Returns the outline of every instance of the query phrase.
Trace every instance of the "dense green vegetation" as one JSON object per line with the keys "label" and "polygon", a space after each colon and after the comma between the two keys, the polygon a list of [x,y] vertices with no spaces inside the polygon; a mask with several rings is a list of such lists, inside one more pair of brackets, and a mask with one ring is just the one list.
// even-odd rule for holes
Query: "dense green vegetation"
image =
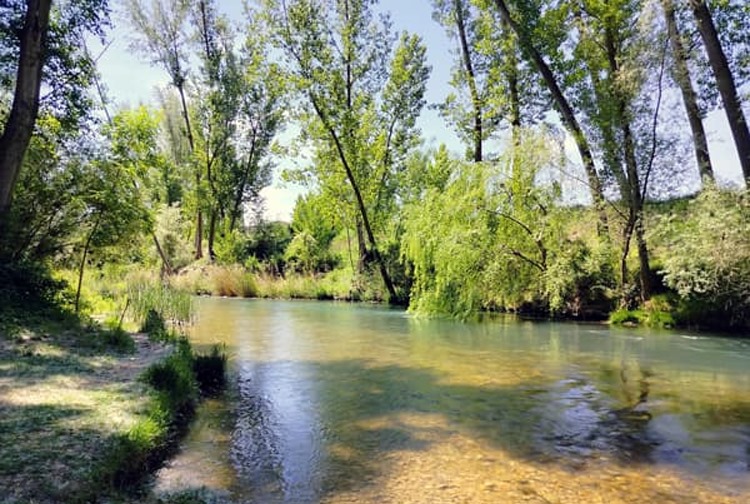
{"label": "dense green vegetation", "polygon": [[[0,119],[0,244],[3,305],[22,309],[29,294],[79,315],[106,314],[113,328],[130,319],[150,332],[166,334],[179,321],[191,294],[371,300],[407,305],[416,313],[468,317],[485,309],[577,318],[612,318],[613,322],[746,328],[750,319],[750,215],[746,188],[717,183],[702,121],[709,110],[725,109],[745,181],[750,180],[750,139],[742,108],[750,54],[749,6],[743,1],[543,0],[433,0],[430,14],[449,34],[455,50],[449,93],[436,107],[466,145],[466,156],[426,146],[418,125],[431,72],[428,43],[415,34],[394,32],[389,16],[372,0],[259,0],[249,3],[244,19],[226,19],[215,0],[127,0],[124,16],[135,34],[133,49],[171,80],[151,106],[113,109],[86,45],[86,35],[106,38],[110,24],[107,0],[16,0],[2,7],[0,54]],[[260,190],[270,183],[276,166],[278,176],[307,186],[308,192],[297,200],[290,224],[265,220]],[[167,289],[167,284],[184,293],[182,301],[162,302]],[[290,143],[278,139],[287,124],[299,132]]]}

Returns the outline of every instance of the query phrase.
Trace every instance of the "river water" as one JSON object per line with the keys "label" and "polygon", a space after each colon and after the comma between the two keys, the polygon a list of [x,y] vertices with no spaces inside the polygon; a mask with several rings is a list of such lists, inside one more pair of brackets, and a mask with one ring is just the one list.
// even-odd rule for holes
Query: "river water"
{"label": "river water", "polygon": [[520,321],[503,317],[479,323],[417,319],[399,310],[341,303],[200,299],[193,341],[199,346],[225,342],[230,359],[231,385],[224,397],[204,402],[177,456],[157,474],[154,488],[157,493],[203,488],[233,503],[500,503],[504,502],[575,503],[696,503],[750,502],[750,340],[668,331],[628,330],[596,325]]}

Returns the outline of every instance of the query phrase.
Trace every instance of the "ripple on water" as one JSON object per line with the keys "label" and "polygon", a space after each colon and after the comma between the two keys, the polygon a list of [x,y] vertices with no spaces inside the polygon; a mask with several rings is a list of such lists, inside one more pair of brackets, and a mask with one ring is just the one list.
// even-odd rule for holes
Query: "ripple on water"
{"label": "ripple on water", "polygon": [[[227,493],[235,502],[280,503],[411,502],[415,503],[594,502],[750,503],[748,463],[750,456],[750,385],[746,363],[750,349],[725,340],[664,333],[654,336],[565,324],[458,324],[447,321],[415,321],[396,312],[369,307],[275,302],[234,303],[209,300],[200,303],[198,334],[225,334],[236,372],[230,404],[222,410],[200,410],[197,424],[204,433],[191,432],[181,452],[163,474],[193,474],[183,480]],[[224,421],[202,421],[218,414]]]}

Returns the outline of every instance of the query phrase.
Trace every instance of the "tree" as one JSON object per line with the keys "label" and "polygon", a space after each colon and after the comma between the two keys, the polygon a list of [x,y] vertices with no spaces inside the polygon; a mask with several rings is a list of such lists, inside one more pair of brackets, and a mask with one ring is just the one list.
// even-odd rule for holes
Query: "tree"
{"label": "tree", "polygon": [[[0,81],[4,88],[15,88],[9,114],[5,117],[0,143],[0,226],[4,222],[34,128],[34,124],[41,107],[64,123],[63,128],[73,127],[85,119],[90,108],[87,90],[93,76],[93,65],[83,48],[83,39],[90,33],[101,37],[108,24],[109,9],[107,0],[61,0],[54,3],[50,0],[10,0],[0,5]],[[43,88],[46,95],[40,95]]]}
{"label": "tree", "polygon": [[271,163],[267,160],[271,143],[280,127],[283,114],[282,99],[284,88],[278,67],[267,59],[267,37],[257,26],[257,21],[252,19],[247,27],[248,35],[241,51],[237,51],[234,46],[235,34],[227,20],[218,14],[214,2],[202,0],[196,4],[195,14],[201,67],[196,89],[196,113],[199,127],[196,132],[196,155],[202,165],[208,186],[205,206],[209,216],[208,245],[209,256],[214,259],[214,244],[217,231],[228,217],[228,232],[232,232],[242,215],[242,204],[258,197],[260,190],[270,182]]}
{"label": "tree", "polygon": [[[183,133],[187,138],[191,155],[195,150],[195,140],[186,98],[186,88],[188,73],[188,55],[186,47],[188,40],[185,28],[190,12],[190,3],[186,0],[152,0],[150,9],[142,0],[127,0],[126,9],[130,23],[137,32],[140,38],[135,41],[133,47],[152,59],[152,64],[161,66],[168,74],[174,87],[178,93],[185,128]],[[203,215],[198,192],[201,186],[202,174],[201,167],[196,163],[194,167],[194,173],[196,197],[195,235],[195,258],[200,259],[203,255]]]}
{"label": "tree", "polygon": [[713,20],[711,13],[705,0],[689,0],[690,5],[720,93],[741,165],[746,184],[750,186],[750,134],[732,73]]}
{"label": "tree", "polygon": [[573,109],[552,70],[545,60],[543,54],[537,49],[531,36],[529,28],[533,22],[530,16],[535,14],[526,12],[519,23],[512,15],[505,0],[494,0],[495,5],[502,18],[518,37],[519,44],[525,56],[530,59],[541,75],[551,95],[563,122],[575,142],[582,160],[587,176],[589,188],[592,196],[594,206],[598,212],[601,230],[601,234],[605,235],[608,228],[605,199],[601,182],[597,173],[593,154],[587,137],[582,129]]}
{"label": "tree", "polygon": [[689,58],[675,12],[674,0],[661,0],[662,8],[667,27],[667,33],[671,47],[674,68],[673,75],[680,89],[691,130],[694,150],[699,171],[702,177],[713,180],[713,170],[709,154],[706,134],[703,126],[702,115],[698,102],[698,98],[693,86],[688,64]]}
{"label": "tree", "polygon": [[367,244],[392,302],[397,302],[399,298],[379,249],[373,216],[384,213],[392,202],[394,175],[417,137],[415,121],[424,103],[425,86],[429,71],[425,63],[426,50],[419,37],[402,34],[395,50],[387,21],[379,23],[372,12],[373,0],[342,0],[334,3],[311,0],[275,1],[265,1],[267,17],[274,30],[275,41],[287,58],[290,79],[299,93],[312,107],[313,115],[298,110],[308,136],[318,147],[326,152],[327,159],[335,158],[352,194],[357,212],[357,228],[361,257]]}
{"label": "tree", "polygon": [[31,138],[39,107],[40,91],[42,80],[42,72],[45,60],[45,46],[52,0],[28,0],[25,20],[20,35],[20,44],[15,91],[11,111],[6,121],[0,141],[0,222],[4,219],[10,205],[12,194]]}
{"label": "tree", "polygon": [[[465,85],[469,92],[471,115],[469,130],[471,141],[473,145],[473,161],[478,162],[483,161],[483,142],[486,137],[485,129],[487,105],[487,91],[495,86],[494,82],[489,82],[481,89],[481,80],[488,72],[488,63],[476,61],[479,57],[475,48],[477,35],[476,21],[470,18],[472,14],[469,3],[463,0],[437,0],[433,3],[434,7],[433,17],[447,29],[451,35],[456,37],[458,41],[460,54],[460,63],[454,73],[453,81],[455,87],[461,87]],[[444,115],[449,109],[456,114],[465,115],[464,103],[455,104],[456,97],[452,95],[442,107]],[[460,124],[464,122],[460,118],[456,121]],[[459,127],[459,133],[463,133],[463,127]],[[477,74],[482,71],[482,75]]]}
{"label": "tree", "polygon": [[[622,234],[621,279],[623,287],[629,283],[628,262],[631,240],[635,238],[638,253],[640,293],[643,300],[648,299],[651,291],[651,270],[644,228],[644,205],[648,190],[648,182],[653,168],[657,142],[657,127],[661,104],[666,44],[661,40],[651,38],[652,28],[636,22],[642,14],[640,2],[636,0],[619,0],[611,2],[600,2],[596,0],[581,0],[574,3],[573,14],[577,31],[573,56],[578,64],[587,69],[589,81],[579,84],[579,96],[590,123],[599,133],[592,138],[598,139],[607,170],[616,181],[625,209],[621,212],[624,222]],[[659,78],[652,83],[648,70]]]}

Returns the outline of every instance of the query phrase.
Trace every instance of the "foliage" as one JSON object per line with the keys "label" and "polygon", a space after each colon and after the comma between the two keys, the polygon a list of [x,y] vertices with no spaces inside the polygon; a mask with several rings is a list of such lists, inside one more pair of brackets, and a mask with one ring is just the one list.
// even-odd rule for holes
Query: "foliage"
{"label": "foliage", "polygon": [[613,292],[616,282],[612,266],[613,260],[611,251],[605,244],[597,243],[590,245],[580,239],[564,242],[544,275],[545,291],[549,300],[549,308],[552,314],[599,318],[607,314],[612,307]]}
{"label": "foliage", "polygon": [[[750,204],[747,192],[727,192],[710,186],[689,203],[685,213],[673,211],[664,220],[653,234],[669,252],[664,256],[662,271],[665,284],[676,292],[685,302],[682,321],[688,323],[732,327],[747,327],[747,322],[750,318]],[[695,310],[696,305],[703,308],[699,311]]]}
{"label": "foliage", "polygon": [[[424,313],[446,313],[466,317],[481,309],[541,309],[563,310],[565,299],[586,288],[586,284],[601,280],[602,270],[606,262],[595,254],[589,263],[590,252],[579,243],[577,253],[566,252],[562,225],[565,212],[555,204],[560,195],[557,184],[540,183],[540,177],[549,175],[556,145],[545,135],[527,133],[517,151],[496,163],[459,163],[444,189],[429,188],[422,201],[413,203],[406,208],[402,254],[414,267],[411,309]],[[566,275],[561,281],[557,272],[574,266],[581,271],[575,276]]]}
{"label": "foliage", "polygon": [[[108,0],[63,0],[53,3],[48,33],[43,74],[43,84],[47,90],[41,104],[42,115],[51,115],[61,122],[66,129],[91,124],[92,101],[89,89],[95,76],[95,66],[86,48],[87,38],[92,36],[101,39],[110,25],[110,6]],[[26,10],[26,2],[22,0],[9,0],[0,3],[0,89],[7,90],[14,86],[18,61],[20,34]]]}
{"label": "foliage", "polygon": [[173,353],[163,361],[155,363],[144,372],[141,379],[153,389],[144,416],[127,432],[115,438],[103,463],[96,471],[96,478],[103,481],[113,489],[124,490],[140,479],[163,458],[174,430],[191,416],[199,391],[193,368],[194,357],[187,339],[179,339]]}
{"label": "foliage", "polygon": [[189,232],[190,224],[186,222],[179,206],[163,206],[156,212],[154,231],[164,254],[172,267],[173,271],[178,271],[188,265],[192,260],[191,244],[187,238]]}
{"label": "foliage", "polygon": [[223,390],[226,384],[226,372],[227,358],[225,348],[219,345],[213,345],[209,354],[199,354],[195,355],[193,363],[193,370],[201,393],[205,395],[213,395]]}
{"label": "foliage", "polygon": [[621,308],[611,313],[609,318],[609,322],[614,325],[636,326],[640,325],[648,327],[663,329],[676,327],[676,321],[672,304],[663,296],[654,296],[642,309],[632,310]]}
{"label": "foliage", "polygon": [[295,270],[307,273],[320,272],[331,270],[336,264],[336,259],[330,252],[330,246],[338,231],[335,218],[331,213],[322,194],[311,193],[305,196],[298,197],[293,212],[291,227],[294,235],[285,252],[285,259]]}
{"label": "foliage", "polygon": [[152,277],[137,274],[128,279],[126,290],[132,319],[142,327],[145,326],[147,318],[152,311],[157,313],[159,317],[174,329],[187,325],[192,321],[192,300],[189,294],[172,288],[167,284],[162,283]]}

